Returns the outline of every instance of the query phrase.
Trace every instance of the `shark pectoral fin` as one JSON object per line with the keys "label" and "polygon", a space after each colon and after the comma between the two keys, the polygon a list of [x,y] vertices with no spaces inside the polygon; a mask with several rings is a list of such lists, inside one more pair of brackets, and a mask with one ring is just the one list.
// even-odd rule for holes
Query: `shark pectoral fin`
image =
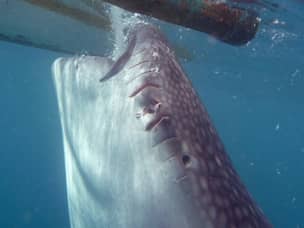
{"label": "shark pectoral fin", "polygon": [[102,78],[101,77],[99,81],[102,82],[112,77],[120,72],[123,68],[130,58],[134,49],[136,42],[136,37],[134,36],[130,42],[127,49],[126,50],[118,59],[112,66],[112,67]]}

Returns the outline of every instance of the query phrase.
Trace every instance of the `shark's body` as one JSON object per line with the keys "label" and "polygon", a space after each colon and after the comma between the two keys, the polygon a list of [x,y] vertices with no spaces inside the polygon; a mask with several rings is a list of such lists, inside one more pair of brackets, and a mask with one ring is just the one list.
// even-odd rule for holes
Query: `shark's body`
{"label": "shark's body", "polygon": [[168,43],[158,30],[151,26],[142,24],[134,27],[129,33],[128,45],[126,50],[116,62],[104,58],[85,56],[56,60],[53,66],[54,78],[57,91],[64,139],[68,199],[71,224],[73,228],[266,228],[271,226],[253,201],[236,173],[212,124],[205,109],[169,47]]}

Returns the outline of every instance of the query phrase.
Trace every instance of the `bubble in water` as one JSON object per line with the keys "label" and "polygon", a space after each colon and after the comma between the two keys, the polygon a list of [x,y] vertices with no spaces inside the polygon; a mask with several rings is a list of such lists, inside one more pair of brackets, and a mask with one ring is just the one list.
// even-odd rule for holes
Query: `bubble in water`
{"label": "bubble in water", "polygon": [[275,129],[277,132],[280,128],[280,124],[278,123],[277,123]]}

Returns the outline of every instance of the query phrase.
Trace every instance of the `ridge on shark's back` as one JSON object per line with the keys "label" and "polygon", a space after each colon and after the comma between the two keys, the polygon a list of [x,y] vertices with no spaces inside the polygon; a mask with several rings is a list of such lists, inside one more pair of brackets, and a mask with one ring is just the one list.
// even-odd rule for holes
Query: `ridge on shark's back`
{"label": "ridge on shark's back", "polygon": [[116,228],[263,228],[272,227],[248,193],[231,163],[202,103],[169,47],[168,43],[159,30],[150,25],[139,24],[130,29],[127,49],[116,62],[106,58],[89,56],[84,56],[69,58],[60,58],[54,62],[53,71],[63,132],[69,212],[72,228],[99,228],[103,227]]}

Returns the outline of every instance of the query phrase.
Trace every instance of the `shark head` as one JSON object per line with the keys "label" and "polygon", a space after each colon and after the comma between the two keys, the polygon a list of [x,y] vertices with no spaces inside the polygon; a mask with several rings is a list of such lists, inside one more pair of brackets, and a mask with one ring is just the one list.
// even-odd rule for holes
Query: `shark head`
{"label": "shark head", "polygon": [[83,56],[57,59],[52,66],[59,107],[63,136],[69,211],[72,228],[90,227],[133,228],[149,227],[154,228],[238,228],[267,228],[271,226],[253,200],[238,176],[210,119],[206,110],[178,62],[167,41],[157,28],[142,23],[130,28],[126,49],[117,60],[93,56]]}

